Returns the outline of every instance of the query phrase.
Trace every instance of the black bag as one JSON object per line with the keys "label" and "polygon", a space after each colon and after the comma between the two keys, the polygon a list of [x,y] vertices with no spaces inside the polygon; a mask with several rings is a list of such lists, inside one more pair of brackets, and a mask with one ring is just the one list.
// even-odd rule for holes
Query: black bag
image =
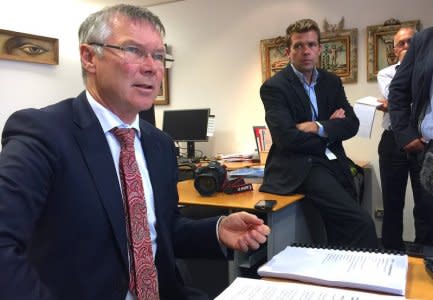
{"label": "black bag", "polygon": [[420,173],[420,181],[422,186],[428,193],[433,194],[433,142],[431,141],[430,141],[426,148],[423,159],[422,166]]}

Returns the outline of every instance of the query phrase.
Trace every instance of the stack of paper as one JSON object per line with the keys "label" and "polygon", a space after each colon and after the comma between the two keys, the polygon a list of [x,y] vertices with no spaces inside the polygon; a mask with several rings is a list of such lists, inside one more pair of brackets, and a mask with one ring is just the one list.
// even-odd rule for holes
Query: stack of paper
{"label": "stack of paper", "polygon": [[357,100],[354,105],[354,111],[357,116],[359,120],[360,124],[357,136],[370,138],[375,114],[375,112],[378,106],[382,105],[382,103],[378,102],[378,99],[374,97],[369,96]]}
{"label": "stack of paper", "polygon": [[217,159],[222,160],[225,162],[235,162],[250,161],[253,159],[254,153],[233,153],[235,154],[219,155],[218,154]]}
{"label": "stack of paper", "polygon": [[259,276],[277,277],[291,279],[325,285],[363,289],[401,295],[405,295],[407,268],[408,270],[408,259],[407,255],[356,251],[314,248],[294,247],[289,246],[258,269]]}
{"label": "stack of paper", "polygon": [[236,170],[228,172],[228,176],[231,177],[235,177],[254,178],[263,178],[264,174],[264,168],[263,166],[261,167],[253,167],[236,169]]}
{"label": "stack of paper", "polygon": [[238,278],[222,293],[214,300],[279,300],[283,299],[298,300],[324,300],[328,299],[349,300],[400,300],[405,299],[404,297],[384,295],[334,288],[322,287],[290,282],[276,282],[264,280],[242,278]]}

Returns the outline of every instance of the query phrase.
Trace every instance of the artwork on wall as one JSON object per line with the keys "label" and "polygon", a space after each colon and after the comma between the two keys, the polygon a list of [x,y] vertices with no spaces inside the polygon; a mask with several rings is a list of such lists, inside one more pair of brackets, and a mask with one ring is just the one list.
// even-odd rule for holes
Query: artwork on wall
{"label": "artwork on wall", "polygon": [[169,69],[166,68],[165,70],[163,79],[161,83],[160,91],[156,98],[154,102],[155,105],[167,105],[169,104],[169,100],[168,73]]}
{"label": "artwork on wall", "polygon": [[396,63],[397,59],[394,54],[393,47],[393,38],[396,32],[402,27],[411,27],[419,31],[420,24],[420,20],[401,22],[395,19],[386,20],[383,25],[373,25],[367,27],[367,81],[376,81],[376,78],[378,71],[388,66]]}
{"label": "artwork on wall", "polygon": [[173,65],[174,61],[173,56],[169,53],[172,53],[172,48],[166,44],[164,44],[166,54],[164,76],[162,81],[161,84],[160,90],[154,102],[155,105],[168,105],[169,103],[169,69],[171,69]]}
{"label": "artwork on wall", "polygon": [[321,32],[321,37],[320,41],[322,49],[319,61],[319,67],[335,74],[341,78],[342,82],[347,83],[353,83],[357,81],[357,39],[358,33],[357,29],[352,29],[344,30],[344,19],[343,17],[337,25],[330,25],[325,18],[324,25],[324,32]]}
{"label": "artwork on wall", "polygon": [[58,39],[18,32],[0,29],[0,59],[29,62],[44,64],[48,64],[57,65],[59,62],[58,43]]}
{"label": "artwork on wall", "polygon": [[271,77],[276,73],[288,65],[289,60],[286,54],[285,49],[286,49],[285,38],[281,36],[275,38],[265,39],[260,41],[261,53],[262,77],[263,82]]}
{"label": "artwork on wall", "polygon": [[[344,83],[357,82],[357,29],[343,30],[344,22],[344,17],[337,25],[328,24],[325,19],[324,26],[325,32],[321,32],[321,41],[322,51],[318,63],[318,67],[322,68],[339,76]],[[289,59],[286,54],[286,46],[285,37],[280,36],[275,38],[265,39],[260,41],[261,49],[262,81],[266,80],[285,67],[289,64]]]}

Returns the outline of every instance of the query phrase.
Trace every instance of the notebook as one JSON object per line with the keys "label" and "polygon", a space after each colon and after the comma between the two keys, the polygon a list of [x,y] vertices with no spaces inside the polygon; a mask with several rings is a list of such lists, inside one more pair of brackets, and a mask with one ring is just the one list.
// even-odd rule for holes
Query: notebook
{"label": "notebook", "polygon": [[397,253],[384,253],[338,249],[314,248],[302,246],[289,246],[276,255],[269,261],[258,269],[258,273],[260,276],[284,278],[324,285],[362,289],[399,295],[405,295],[406,283],[406,278],[408,267],[408,255]]}

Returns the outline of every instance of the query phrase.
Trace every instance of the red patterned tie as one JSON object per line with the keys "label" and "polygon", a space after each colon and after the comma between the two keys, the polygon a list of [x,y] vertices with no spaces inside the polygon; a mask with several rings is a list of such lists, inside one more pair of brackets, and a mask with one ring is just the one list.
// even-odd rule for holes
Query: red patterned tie
{"label": "red patterned tie", "polygon": [[113,128],[111,131],[118,140],[121,147],[119,165],[119,170],[124,202],[125,212],[130,249],[130,282],[129,289],[136,294],[138,300],[148,300],[159,299],[157,277],[157,273],[153,259],[150,234],[147,218],[147,211],[142,182],[142,180],[135,157],[134,142],[135,134],[134,129],[118,128]]}

